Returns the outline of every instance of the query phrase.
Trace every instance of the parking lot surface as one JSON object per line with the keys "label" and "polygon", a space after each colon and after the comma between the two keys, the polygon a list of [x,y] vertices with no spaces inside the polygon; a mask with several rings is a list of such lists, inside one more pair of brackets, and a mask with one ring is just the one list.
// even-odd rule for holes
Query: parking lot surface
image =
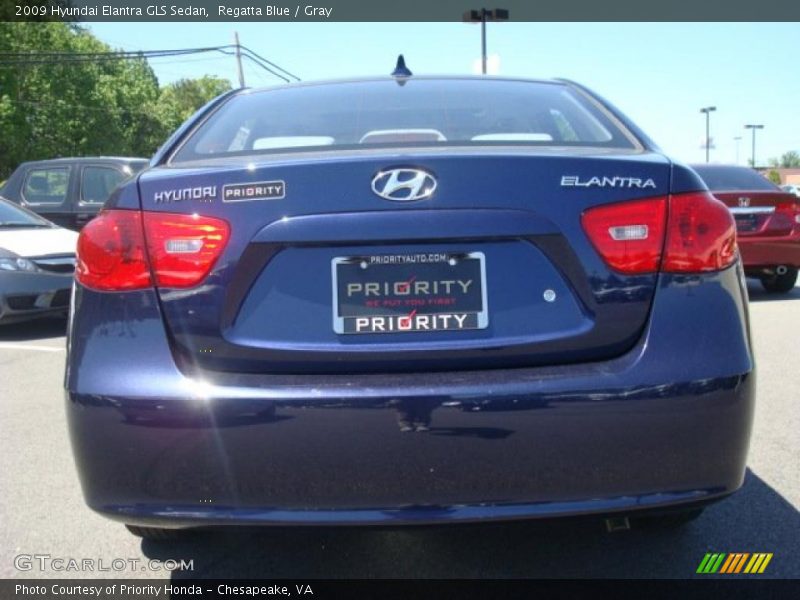
{"label": "parking lot surface", "polygon": [[[741,492],[708,508],[700,518],[681,530],[640,528],[609,534],[597,519],[572,519],[542,522],[379,529],[352,528],[248,529],[199,533],[179,542],[145,543],[129,534],[123,526],[96,515],[84,506],[72,459],[63,410],[64,320],[51,320],[0,328],[0,526],[0,577],[169,577],[149,560],[191,561],[192,570],[173,571],[171,577],[345,578],[558,577],[691,577],[706,552],[769,552],[775,554],[764,576],[800,578],[800,434],[800,398],[797,367],[800,356],[800,286],[786,296],[768,296],[757,285],[750,285],[752,328],[758,364],[758,400],[746,482]],[[93,561],[93,570],[66,570],[69,559]],[[50,558],[25,560],[36,555]]]}

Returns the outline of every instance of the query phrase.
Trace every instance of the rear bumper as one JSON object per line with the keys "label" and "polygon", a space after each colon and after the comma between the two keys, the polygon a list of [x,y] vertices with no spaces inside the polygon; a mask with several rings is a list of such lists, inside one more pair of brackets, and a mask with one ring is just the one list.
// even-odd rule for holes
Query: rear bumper
{"label": "rear bumper", "polygon": [[755,237],[744,237],[740,236],[737,240],[744,265],[746,270],[759,267],[773,267],[782,265],[800,268],[800,228],[796,228],[792,235],[777,238]]}
{"label": "rear bumper", "polygon": [[55,314],[65,314],[68,309],[71,288],[73,280],[73,274],[39,273],[0,272],[0,325]]}
{"label": "rear bumper", "polygon": [[[553,367],[459,372],[305,376],[220,375],[202,380],[189,378],[175,368],[154,298],[147,291],[119,296],[111,307],[107,297],[78,288],[77,301],[83,304],[73,318],[67,370],[67,410],[75,458],[87,503],[95,510],[126,523],[171,527],[232,524],[410,523],[522,518],[630,511],[715,500],[734,491],[742,484],[754,406],[755,380],[740,266],[709,277],[662,277],[647,329],[635,349],[611,361]],[[135,303],[136,315],[150,318],[124,319]]]}

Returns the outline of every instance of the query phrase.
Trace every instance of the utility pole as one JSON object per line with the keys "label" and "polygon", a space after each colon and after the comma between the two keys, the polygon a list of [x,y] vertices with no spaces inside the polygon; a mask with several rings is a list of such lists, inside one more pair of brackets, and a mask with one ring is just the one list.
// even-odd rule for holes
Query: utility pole
{"label": "utility pole", "polygon": [[746,124],[743,128],[752,130],[752,156],[751,160],[752,162],[751,166],[754,170],[756,167],[756,130],[765,128],[763,124]]}
{"label": "utility pole", "polygon": [[700,109],[700,112],[705,114],[706,120],[705,148],[706,149],[705,162],[707,163],[709,162],[710,142],[710,112],[716,111],[716,106],[709,106]]}
{"label": "utility pole", "polygon": [[234,32],[235,52],[235,58],[236,56],[239,85],[240,88],[245,88],[245,83],[244,74],[242,65],[241,54],[241,50],[238,32]]}

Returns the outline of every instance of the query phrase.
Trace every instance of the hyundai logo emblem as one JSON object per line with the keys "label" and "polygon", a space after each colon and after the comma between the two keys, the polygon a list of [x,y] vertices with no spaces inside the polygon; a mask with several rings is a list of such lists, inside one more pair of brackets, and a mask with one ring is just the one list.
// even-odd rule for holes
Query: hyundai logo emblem
{"label": "hyundai logo emblem", "polygon": [[420,169],[408,168],[396,168],[378,172],[372,180],[372,190],[379,196],[390,201],[413,201],[428,198],[433,194],[437,186],[437,181],[431,173]]}

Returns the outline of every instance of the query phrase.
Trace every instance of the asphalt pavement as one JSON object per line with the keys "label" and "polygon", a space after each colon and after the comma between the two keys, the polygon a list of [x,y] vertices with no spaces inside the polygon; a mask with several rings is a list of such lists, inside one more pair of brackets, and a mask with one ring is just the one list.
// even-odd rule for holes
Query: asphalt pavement
{"label": "asphalt pavement", "polygon": [[[172,577],[345,578],[448,578],[561,577],[690,578],[706,552],[769,552],[775,554],[764,576],[800,578],[800,394],[797,368],[800,348],[800,286],[788,295],[773,297],[750,285],[752,327],[758,366],[758,400],[746,482],[737,494],[708,508],[701,517],[681,530],[633,527],[630,531],[607,533],[601,520],[589,519],[405,528],[273,528],[202,532],[177,542],[144,542],[126,532],[123,526],[100,517],[84,506],[71,454],[63,409],[64,319],[0,327],[0,577],[123,577],[162,578],[169,574],[148,561],[191,561],[192,570],[172,571]],[[70,568],[78,563],[84,570]]]}

